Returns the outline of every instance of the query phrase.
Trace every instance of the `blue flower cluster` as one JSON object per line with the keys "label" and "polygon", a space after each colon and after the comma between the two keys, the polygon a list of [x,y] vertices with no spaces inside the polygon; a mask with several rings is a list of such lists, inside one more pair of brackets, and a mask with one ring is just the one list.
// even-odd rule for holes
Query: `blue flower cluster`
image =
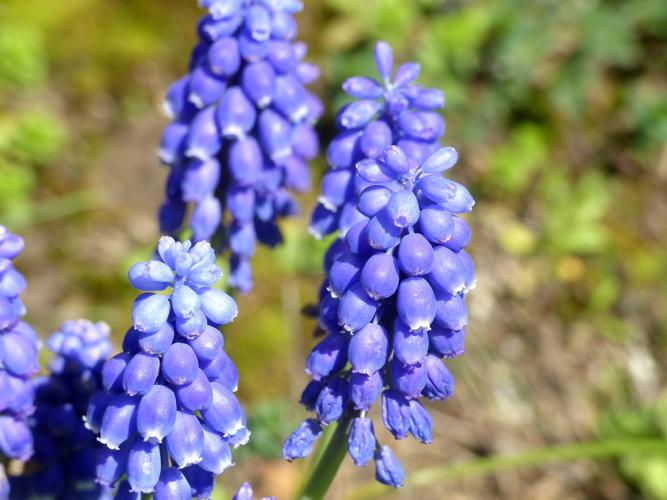
{"label": "blue flower cluster", "polygon": [[[7,459],[28,460],[33,453],[33,437],[26,419],[34,412],[34,387],[29,379],[39,371],[38,354],[40,343],[36,334],[29,325],[19,319],[26,312],[20,297],[26,286],[26,280],[14,267],[13,260],[22,252],[24,245],[22,238],[9,232],[5,227],[0,225],[0,458]],[[2,490],[8,486],[5,481]]]}
{"label": "blue flower cluster", "polygon": [[445,131],[445,123],[442,117],[436,110],[444,106],[445,98],[443,93],[437,89],[425,88],[414,83],[421,69],[417,63],[407,63],[400,66],[392,79],[393,55],[391,47],[385,42],[378,42],[375,48],[375,59],[381,82],[365,77],[352,77],[343,84],[343,89],[356,100],[342,108],[337,115],[338,133],[327,148],[327,160],[330,168],[323,178],[319,202],[311,217],[310,232],[319,239],[338,230],[343,236],[353,225],[366,218],[357,208],[356,198],[369,183],[355,175],[355,164],[363,159],[379,157],[388,146],[397,145],[417,161],[422,161],[439,148],[438,141]]}
{"label": "blue flower cluster", "polygon": [[[326,278],[320,291],[319,322],[326,335],[309,354],[306,371],[313,379],[304,390],[301,401],[307,409],[316,411],[317,418],[307,420],[284,442],[283,455],[290,460],[308,455],[325,425],[343,419],[351,424],[348,451],[357,466],[364,466],[374,458],[378,482],[396,487],[403,483],[403,470],[390,448],[377,443],[372,421],[366,414],[380,397],[383,424],[397,440],[412,435],[423,443],[430,443],[432,438],[432,419],[419,398],[444,399],[452,396],[453,377],[441,359],[462,354],[467,312],[464,296],[476,284],[472,258],[463,250],[470,238],[470,228],[459,215],[472,209],[474,201],[465,187],[441,175],[456,164],[458,156],[453,148],[438,148],[434,142],[441,129],[441,121],[431,117],[430,112],[403,111],[399,114],[400,136],[406,136],[419,122],[434,124],[433,133],[420,140],[411,136],[398,141],[402,145],[383,146],[394,137],[389,135],[376,155],[355,161],[353,169],[336,169],[327,174],[350,171],[350,194],[340,198],[341,222],[347,206],[354,204],[356,222],[348,228],[340,227],[341,237],[332,244],[325,257]],[[394,88],[402,95],[413,95],[404,82],[412,82],[416,73],[413,65],[403,65],[398,71],[392,85],[388,83],[387,107],[392,101]],[[381,75],[389,83],[391,69],[388,46],[379,43],[376,53]],[[358,79],[361,83],[347,86],[376,88],[370,80]],[[419,103],[424,91],[418,88],[414,94]],[[441,104],[442,98],[426,101]],[[347,107],[338,116],[347,116]],[[358,132],[360,142],[366,132]],[[368,123],[366,119],[354,123]]]}
{"label": "blue flower cluster", "polygon": [[101,389],[101,372],[104,361],[111,353],[113,348],[109,338],[110,328],[104,323],[93,323],[86,320],[66,321],[47,341],[47,346],[55,354],[49,365],[51,375],[35,379],[35,414],[29,419],[35,442],[35,452],[31,461],[25,467],[24,475],[11,478],[11,498],[51,498],[61,500],[75,498],[94,500],[111,498],[111,490],[96,483],[95,465],[102,446],[85,426],[83,419],[91,397]]}
{"label": "blue flower cluster", "polygon": [[303,192],[310,188],[310,174],[307,162],[318,154],[319,144],[313,125],[322,113],[322,104],[303,86],[318,78],[318,68],[302,61],[306,54],[306,44],[293,42],[298,30],[292,15],[302,9],[302,3],[297,0],[202,0],[201,4],[210,11],[199,23],[199,43],[193,51],[188,75],[176,81],[168,92],[165,107],[173,121],[164,131],[159,152],[160,160],[171,167],[166,190],[166,200],[160,211],[161,230],[175,236],[184,224],[188,204],[194,204],[189,223],[193,241],[214,240],[217,246],[227,245],[231,252],[230,285],[245,293],[252,288],[252,274],[249,259],[254,254],[257,241],[268,246],[276,246],[282,239],[277,223],[277,218],[295,214],[299,208],[289,191]]}
{"label": "blue flower cluster", "polygon": [[169,237],[162,237],[158,245],[156,260],[133,265],[128,277],[134,287],[145,292],[136,299],[133,308],[133,327],[128,330],[123,341],[123,351],[108,360],[101,369],[104,389],[91,400],[86,417],[87,426],[100,434],[99,441],[105,445],[97,465],[97,478],[100,483],[110,487],[118,483],[117,498],[140,498],[142,493],[152,492],[156,500],[178,498],[209,498],[216,476],[233,464],[230,448],[245,444],[249,437],[245,415],[234,393],[239,378],[236,367],[223,349],[224,340],[219,327],[232,321],[237,315],[237,303],[228,295],[212,286],[221,278],[221,271],[215,264],[215,253],[208,242],[177,242]]}

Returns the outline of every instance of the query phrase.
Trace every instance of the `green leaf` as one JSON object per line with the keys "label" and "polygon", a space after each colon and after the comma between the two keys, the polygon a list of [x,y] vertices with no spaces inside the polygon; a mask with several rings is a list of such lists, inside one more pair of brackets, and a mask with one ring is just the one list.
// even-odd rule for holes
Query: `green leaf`
{"label": "green leaf", "polygon": [[40,32],[36,27],[5,22],[0,30],[0,88],[21,88],[27,86],[34,87],[44,82],[47,72],[47,64],[43,38]]}
{"label": "green leaf", "polygon": [[17,122],[10,141],[9,154],[15,155],[22,160],[40,165],[52,160],[62,151],[66,144],[68,135],[66,127],[61,120],[48,110],[44,109],[35,109],[18,116]]}

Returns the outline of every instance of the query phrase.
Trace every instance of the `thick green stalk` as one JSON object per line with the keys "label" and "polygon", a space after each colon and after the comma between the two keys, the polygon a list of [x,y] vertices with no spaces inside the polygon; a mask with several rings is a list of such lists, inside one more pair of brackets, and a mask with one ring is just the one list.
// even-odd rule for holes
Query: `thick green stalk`
{"label": "thick green stalk", "polygon": [[[467,477],[492,473],[515,468],[537,466],[552,462],[567,461],[582,459],[600,459],[613,457],[630,453],[656,453],[667,454],[667,442],[661,439],[620,439],[566,444],[536,449],[509,455],[497,455],[441,466],[416,471],[406,478],[405,488],[424,486]],[[353,491],[351,498],[357,500],[373,498],[387,493],[387,488],[377,483],[368,483]]]}
{"label": "thick green stalk", "polygon": [[321,500],[329,489],[347,451],[347,445],[351,422],[350,415],[342,417],[336,424],[331,424],[316,451],[312,464],[296,497],[297,500]]}

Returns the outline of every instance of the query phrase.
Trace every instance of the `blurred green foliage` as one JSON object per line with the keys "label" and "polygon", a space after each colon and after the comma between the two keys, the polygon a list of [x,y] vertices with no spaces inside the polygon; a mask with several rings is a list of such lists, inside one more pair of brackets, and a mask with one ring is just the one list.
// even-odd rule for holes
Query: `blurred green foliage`
{"label": "blurred green foliage", "polygon": [[628,408],[618,409],[608,414],[600,421],[599,428],[600,436],[604,439],[638,439],[656,438],[665,440],[665,449],[662,453],[656,452],[639,452],[626,454],[618,459],[619,467],[621,472],[637,486],[646,498],[658,500],[667,500],[667,391],[653,404],[640,409],[634,408]]}
{"label": "blurred green foliage", "polygon": [[46,85],[48,69],[48,59],[42,32],[35,26],[18,23],[2,22],[0,26],[0,176],[0,215],[6,223],[20,223],[30,218],[34,202],[33,198],[39,179],[38,169],[54,161],[66,145],[68,132],[53,110],[37,97]]}

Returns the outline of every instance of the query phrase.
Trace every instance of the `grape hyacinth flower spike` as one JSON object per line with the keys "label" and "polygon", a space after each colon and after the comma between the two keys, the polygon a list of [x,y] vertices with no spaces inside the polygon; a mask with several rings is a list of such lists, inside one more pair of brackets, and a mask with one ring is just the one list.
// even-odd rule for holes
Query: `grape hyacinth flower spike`
{"label": "grape hyacinth flower spike", "polygon": [[[23,250],[24,244],[22,238],[9,232],[4,226],[0,225],[0,457],[5,462],[9,460],[27,460],[32,456],[34,448],[32,434],[27,421],[34,410],[34,387],[29,379],[39,371],[38,352],[41,345],[36,334],[28,324],[20,320],[26,312],[20,297],[26,286],[26,280],[16,269],[13,262]],[[0,475],[5,476],[5,472],[0,465]],[[7,480],[1,489],[5,490]]]}
{"label": "grape hyacinth flower spike", "polygon": [[237,305],[229,295],[213,287],[222,275],[215,263],[215,253],[208,242],[177,242],[169,237],[162,237],[158,245],[158,255],[155,260],[136,264],[129,270],[129,279],[134,287],[144,292],[135,299],[132,317],[133,325],[124,336],[123,351],[108,360],[102,370],[103,391],[91,400],[86,418],[87,426],[99,434],[99,439],[105,446],[97,465],[97,478],[100,483],[112,487],[118,484],[117,498],[139,498],[139,493],[153,493],[155,500],[175,498],[209,498],[216,476],[232,465],[231,449],[246,443],[249,437],[245,415],[234,393],[239,382],[236,367],[224,350],[224,340],[219,327],[232,321],[237,315]]}
{"label": "grape hyacinth flower spike", "polygon": [[317,239],[339,230],[342,235],[358,222],[366,219],[367,215],[358,207],[357,198],[368,182],[355,175],[355,166],[360,160],[378,158],[388,146],[397,145],[409,156],[420,162],[438,149],[439,140],[445,131],[445,120],[436,111],[444,106],[445,98],[441,91],[416,84],[420,69],[418,64],[410,62],[402,64],[393,75],[393,55],[391,47],[385,42],[380,41],[375,48],[375,60],[380,80],[359,76],[350,78],[342,84],[344,91],[356,100],[341,108],[337,116],[338,133],[329,145],[327,152],[328,171],[323,178],[319,202],[311,217],[310,231]]}
{"label": "grape hyacinth flower spike", "polygon": [[212,240],[219,249],[226,245],[231,251],[230,286],[247,293],[252,287],[251,257],[258,242],[272,247],[281,242],[277,219],[295,214],[299,208],[291,193],[307,191],[311,185],[308,162],[318,154],[318,138],[313,126],[322,112],[322,104],[304,87],[319,77],[317,67],[302,61],[306,54],[306,45],[295,41],[297,29],[293,14],[302,9],[301,1],[229,0],[201,0],[201,5],[209,10],[198,25],[199,42],[193,51],[188,74],[175,82],[168,92],[165,108],[172,121],[164,130],[159,153],[160,160],[171,168],[166,189],[166,198],[159,215],[162,233],[175,236],[183,229],[188,205],[194,206],[188,223],[193,241]]}
{"label": "grape hyacinth flower spike", "polygon": [[[383,426],[398,440],[411,435],[426,445],[432,441],[432,418],[421,401],[451,398],[453,393],[453,378],[442,359],[462,354],[467,314],[464,295],[476,285],[473,261],[464,249],[470,238],[470,228],[460,215],[472,209],[474,201],[467,188],[441,175],[456,164],[459,155],[452,147],[436,148],[428,156],[394,144],[383,149],[377,156],[359,159],[354,164],[352,183],[355,187],[346,203],[353,203],[361,217],[332,244],[325,257],[326,277],[320,292],[319,323],[326,336],[313,348],[306,362],[306,371],[313,379],[303,391],[301,402],[307,409],[315,412],[316,418],[307,419],[284,443],[283,454],[288,461],[307,456],[326,425],[336,422],[346,430],[348,451],[356,466],[364,466],[374,459],[377,481],[397,488],[403,481],[403,468],[389,447],[378,442],[369,410],[379,399]],[[378,44],[378,68],[387,82],[390,66],[386,45]],[[400,76],[409,70],[398,70],[394,83],[411,80]],[[340,440],[333,439],[331,446],[340,446]]]}
{"label": "grape hyacinth flower spike", "polygon": [[110,329],[104,322],[95,323],[85,320],[66,321],[47,341],[47,347],[55,354],[49,364],[50,374],[34,381],[36,410],[30,421],[35,441],[35,452],[23,475],[11,478],[11,498],[52,498],[59,499],[78,498],[94,500],[112,498],[110,489],[96,482],[95,463],[103,447],[85,426],[84,420],[91,397],[102,389],[101,371],[104,361],[111,353],[113,348],[109,338]]}

